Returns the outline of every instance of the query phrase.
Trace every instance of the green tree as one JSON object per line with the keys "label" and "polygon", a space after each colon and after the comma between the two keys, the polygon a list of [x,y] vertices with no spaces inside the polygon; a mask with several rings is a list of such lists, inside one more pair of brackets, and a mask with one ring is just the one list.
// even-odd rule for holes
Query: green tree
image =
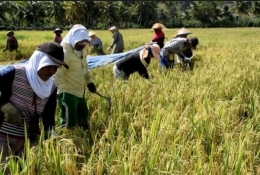
{"label": "green tree", "polygon": [[126,28],[130,27],[128,25],[128,23],[132,21],[132,17],[133,7],[131,6],[131,2],[127,1],[122,1],[120,2],[119,3],[119,10],[120,18],[120,22],[124,22],[124,27]]}
{"label": "green tree", "polygon": [[65,14],[65,9],[63,7],[63,1],[48,1],[50,2],[46,2],[47,10],[48,8],[48,14],[47,12],[49,19],[50,17],[50,21],[58,26],[66,25],[67,20],[64,20]]}
{"label": "green tree", "polygon": [[72,24],[80,23],[84,25],[85,25],[84,22],[85,9],[84,8],[84,2],[82,1],[64,1],[63,4],[64,5],[63,7],[65,10],[65,19],[69,21]]}
{"label": "green tree", "polygon": [[260,13],[260,2],[258,1],[253,1],[252,4],[252,13],[254,16],[254,22],[253,26],[255,26],[257,20],[258,22],[259,23],[260,23],[259,19]]}
{"label": "green tree", "polygon": [[244,17],[249,16],[250,7],[250,3],[249,5],[248,1],[234,1],[234,4],[231,5],[231,11],[236,15],[237,23],[239,24],[241,21],[241,17]]}
{"label": "green tree", "polygon": [[105,27],[106,28],[112,25],[115,25],[120,26],[119,17],[119,7],[118,2],[110,1],[99,1],[99,6],[100,10],[99,11],[100,15],[100,19],[101,19]]}
{"label": "green tree", "polygon": [[20,9],[24,10],[23,11],[24,17],[27,22],[27,25],[32,26],[33,26],[34,30],[37,26],[37,25],[39,26],[43,24],[45,18],[47,17],[46,12],[46,6],[44,1],[22,1],[18,2],[24,7]]}
{"label": "green tree", "polygon": [[201,22],[201,24],[205,27],[216,27],[214,26],[218,21],[218,20],[221,15],[221,11],[218,7],[218,5],[217,1],[195,1],[191,3],[191,13],[194,19],[195,19]]}
{"label": "green tree", "polygon": [[157,4],[159,4],[155,1],[133,1],[134,9],[133,17],[134,21],[132,22],[134,22],[140,26],[147,27],[151,27],[151,25],[157,21]]}

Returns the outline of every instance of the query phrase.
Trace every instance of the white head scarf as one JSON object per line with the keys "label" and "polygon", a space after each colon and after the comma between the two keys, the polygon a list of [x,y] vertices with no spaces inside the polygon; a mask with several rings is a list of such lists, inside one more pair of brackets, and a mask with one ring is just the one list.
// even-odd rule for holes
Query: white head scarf
{"label": "white head scarf", "polygon": [[51,60],[47,54],[43,52],[35,50],[29,60],[28,65],[25,66],[26,74],[29,82],[34,92],[42,99],[50,96],[53,85],[53,79],[51,78],[46,81],[44,81],[38,76],[37,72],[42,68],[46,66],[51,66],[51,65],[60,67],[61,65],[58,64]]}
{"label": "white head scarf", "polygon": [[90,40],[88,34],[88,30],[82,25],[74,25],[66,35],[63,40],[62,42],[65,42],[69,44],[74,48],[74,52],[80,57],[82,54],[82,52],[81,51],[77,51],[75,48],[76,43],[83,40]]}

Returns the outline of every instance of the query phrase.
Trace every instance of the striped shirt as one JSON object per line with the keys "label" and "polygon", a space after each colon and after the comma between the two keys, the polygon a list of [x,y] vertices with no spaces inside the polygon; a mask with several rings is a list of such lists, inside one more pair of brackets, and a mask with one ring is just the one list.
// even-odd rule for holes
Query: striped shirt
{"label": "striped shirt", "polygon": [[[29,136],[30,135],[29,131],[30,119],[33,115],[35,111],[35,106],[33,102],[34,91],[33,91],[27,78],[25,68],[20,66],[15,66],[15,73],[14,80],[12,86],[12,94],[9,102],[15,106],[21,114],[21,118],[25,120],[26,122],[27,135]],[[25,137],[25,126],[19,126],[9,123],[5,120],[4,120],[2,125],[0,129],[0,133],[4,134],[13,135],[11,136]],[[42,99],[36,95],[37,114],[41,115],[42,111],[43,111],[44,107],[48,100],[48,98]],[[55,88],[55,84],[52,89],[52,92]]]}

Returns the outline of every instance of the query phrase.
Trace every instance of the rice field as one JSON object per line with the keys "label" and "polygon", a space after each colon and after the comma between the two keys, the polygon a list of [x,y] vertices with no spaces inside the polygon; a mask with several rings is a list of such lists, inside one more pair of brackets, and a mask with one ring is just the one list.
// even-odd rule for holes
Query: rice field
{"label": "rice field", "polygon": [[[112,65],[91,69],[92,75],[98,91],[102,94],[112,98],[112,109],[108,113],[105,99],[86,91],[87,102],[90,110],[90,131],[85,131],[80,128],[68,130],[56,126],[57,136],[45,141],[40,139],[38,144],[26,143],[25,155],[17,160],[11,157],[8,166],[13,174],[26,175],[131,175],[248,175],[260,174],[260,100],[259,96],[260,90],[259,82],[260,78],[260,51],[259,28],[225,28],[203,29],[188,29],[193,33],[189,36],[198,36],[200,44],[194,52],[195,64],[193,71],[183,71],[177,67],[168,71],[161,71],[158,62],[154,59],[148,69],[151,79],[147,80],[141,78],[137,73],[131,76],[128,82],[114,80],[112,72]],[[19,49],[18,53],[0,52],[0,64],[4,65],[19,61],[30,56],[38,45],[45,41],[52,41],[54,36],[53,31],[15,31],[19,44]],[[125,51],[136,48],[150,41],[154,32],[149,29],[129,29],[120,31],[123,35],[125,42]],[[104,30],[96,30],[97,35],[103,41],[104,51],[110,45],[112,38],[111,32]],[[6,31],[0,31],[0,50],[5,47]],[[174,36],[178,29],[172,29],[164,31],[168,40]],[[64,31],[62,37],[69,31]],[[0,170],[1,174],[5,170]]]}

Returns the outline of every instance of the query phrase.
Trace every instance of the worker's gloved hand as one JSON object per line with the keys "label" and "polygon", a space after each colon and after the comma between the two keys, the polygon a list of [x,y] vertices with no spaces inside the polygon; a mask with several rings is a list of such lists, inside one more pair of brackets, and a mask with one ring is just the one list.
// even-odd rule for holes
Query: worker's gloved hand
{"label": "worker's gloved hand", "polygon": [[95,87],[94,83],[90,83],[86,85],[88,86],[87,87],[90,92],[95,93],[96,91],[96,85]]}
{"label": "worker's gloved hand", "polygon": [[10,123],[17,125],[19,125],[19,126],[23,124],[23,119],[22,119],[20,114],[18,110],[10,103],[6,103],[8,104],[3,105],[1,109],[1,110],[4,114],[4,116],[7,122]]}

